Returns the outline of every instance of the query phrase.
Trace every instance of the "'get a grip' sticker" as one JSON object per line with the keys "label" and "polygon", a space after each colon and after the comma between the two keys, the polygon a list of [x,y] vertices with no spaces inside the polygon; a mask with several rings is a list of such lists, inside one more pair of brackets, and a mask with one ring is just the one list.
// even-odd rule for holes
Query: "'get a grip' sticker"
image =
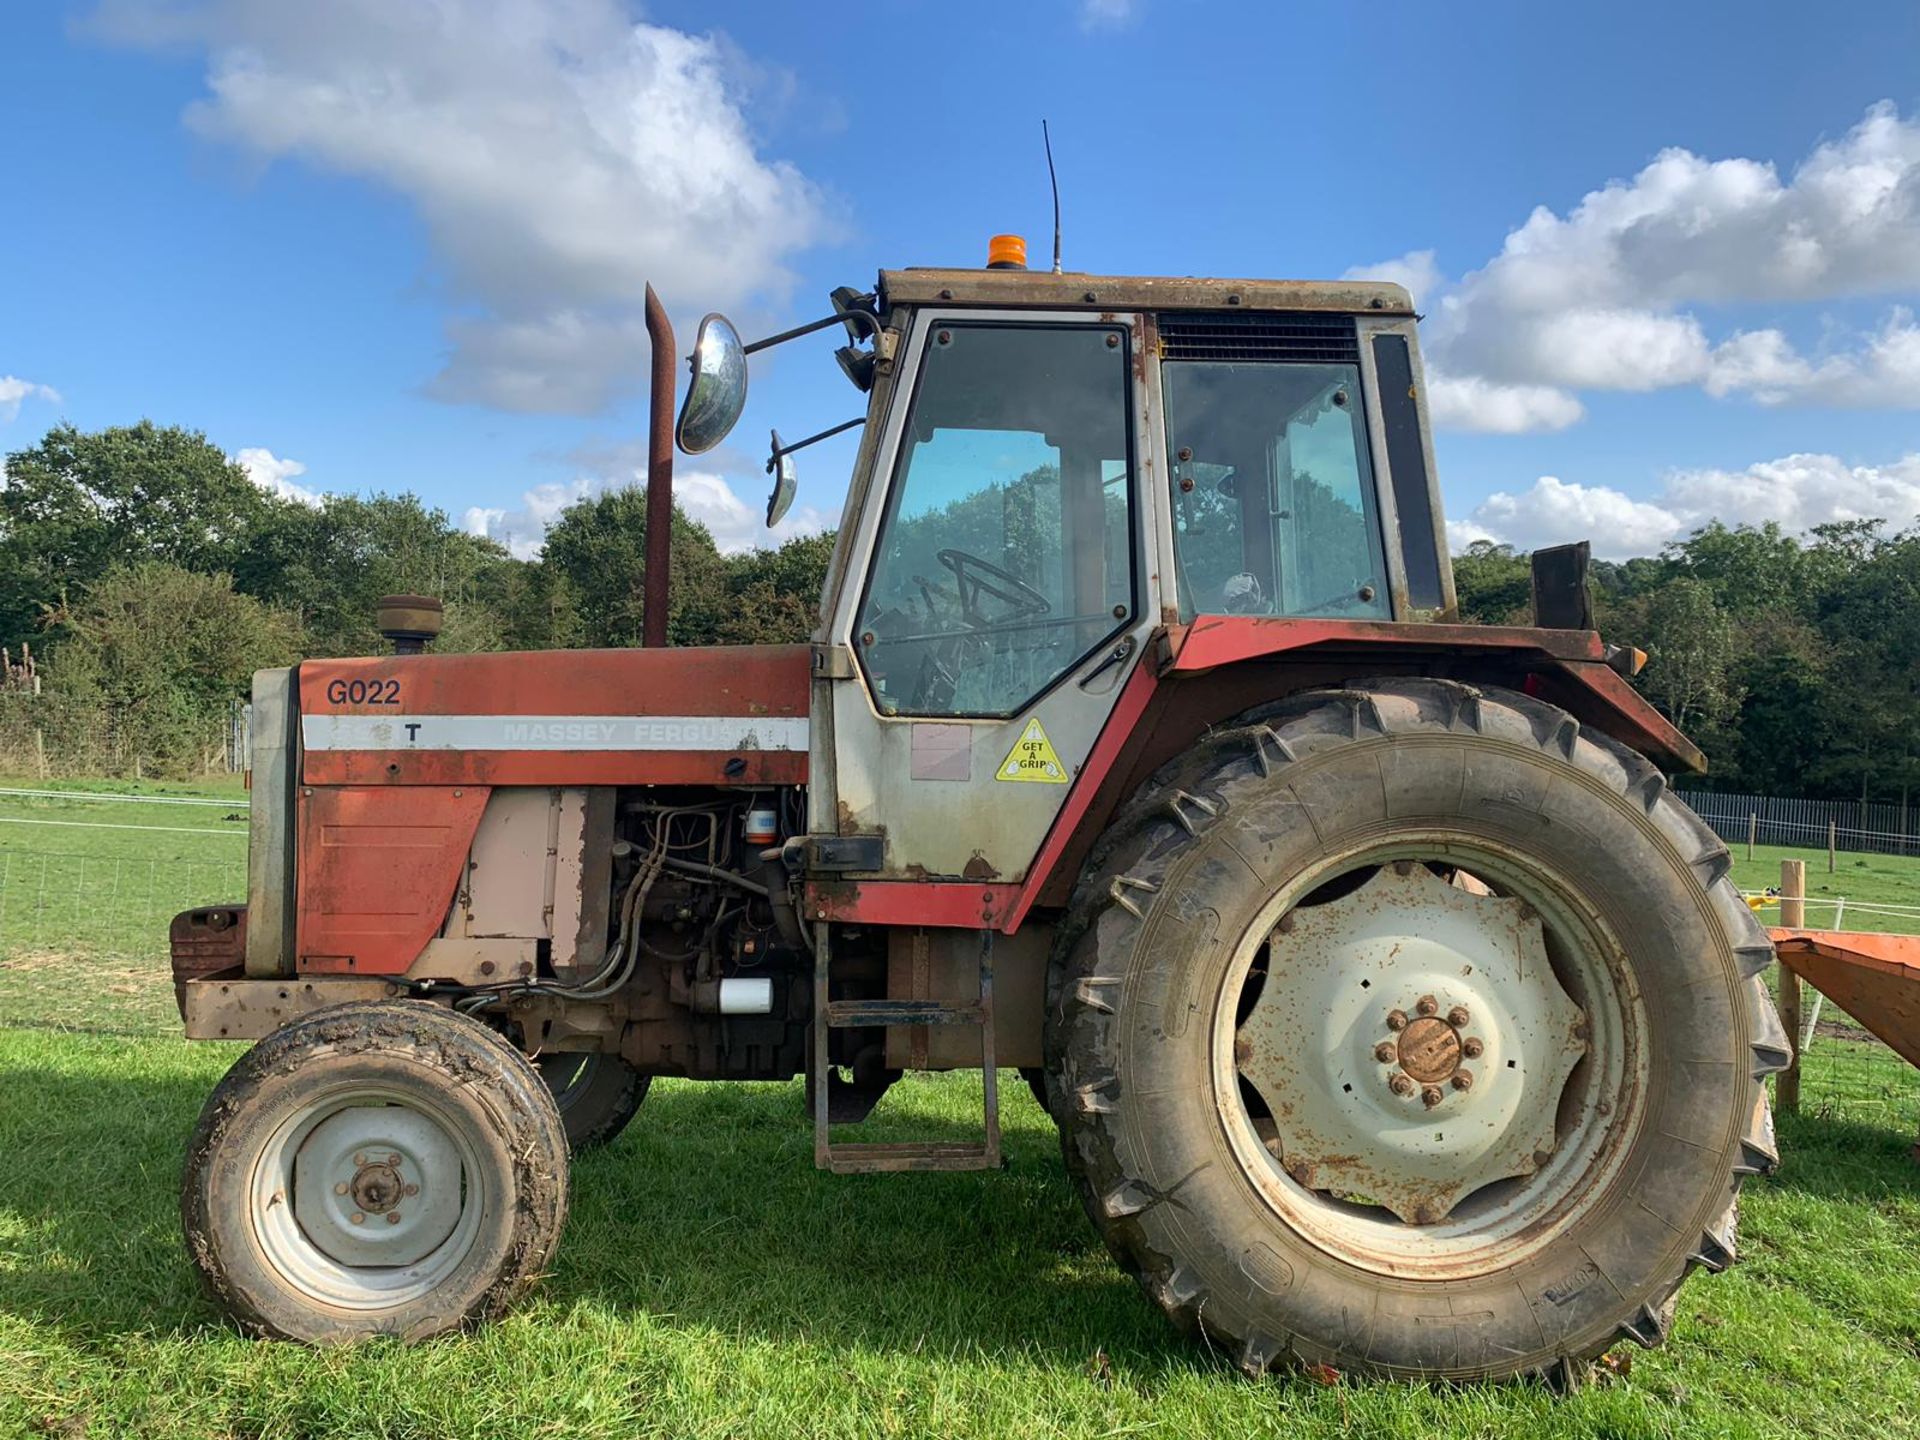
{"label": "'get a grip' sticker", "polygon": [[1006,758],[996,770],[995,779],[999,781],[1059,784],[1068,783],[1069,777],[1065,766],[1061,763],[1038,718],[1034,716],[1029,719],[1021,735]]}

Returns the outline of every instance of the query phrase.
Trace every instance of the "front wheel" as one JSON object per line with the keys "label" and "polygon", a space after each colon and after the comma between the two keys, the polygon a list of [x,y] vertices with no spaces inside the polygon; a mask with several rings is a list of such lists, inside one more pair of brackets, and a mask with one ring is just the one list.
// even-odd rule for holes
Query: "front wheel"
{"label": "front wheel", "polygon": [[256,1334],[329,1345],[378,1334],[416,1340],[498,1315],[542,1273],[558,1242],[566,1209],[567,1149],[562,1124],[547,1088],[522,1056],[478,1022],[422,1002],[347,1003],[282,1026],[243,1055],[208,1098],[189,1148],[181,1207],[189,1252],[216,1301]]}
{"label": "front wheel", "polygon": [[1729,882],[1727,848],[1670,794],[1649,763],[1530,696],[1396,678],[1337,692],[1312,692],[1244,717],[1167,767],[1122,814],[1078,890],[1056,964],[1047,1046],[1069,1166],[1108,1245],[1163,1309],[1227,1347],[1251,1374],[1287,1359],[1394,1377],[1574,1379],[1582,1363],[1625,1337],[1651,1346],[1664,1338],[1684,1275],[1732,1261],[1738,1181],[1776,1163],[1762,1076],[1786,1062],[1785,1038],[1759,976],[1772,957],[1766,938]]}

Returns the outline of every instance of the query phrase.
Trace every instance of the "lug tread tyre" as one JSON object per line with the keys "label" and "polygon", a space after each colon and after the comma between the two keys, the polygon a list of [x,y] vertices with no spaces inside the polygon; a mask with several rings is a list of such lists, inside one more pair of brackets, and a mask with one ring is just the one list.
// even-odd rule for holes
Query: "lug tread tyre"
{"label": "lug tread tyre", "polygon": [[[1718,837],[1674,796],[1650,761],[1530,695],[1433,679],[1393,677],[1299,694],[1239,715],[1167,765],[1125,803],[1091,853],[1060,930],[1048,983],[1047,1068],[1068,1171],[1078,1181],[1088,1213],[1119,1263],[1179,1327],[1202,1331],[1248,1374],[1258,1376],[1278,1363],[1321,1364],[1399,1378],[1532,1377],[1560,1390],[1578,1384],[1589,1361],[1622,1339],[1650,1347],[1663,1342],[1671,1327],[1678,1288],[1692,1268],[1723,1269],[1734,1260],[1738,1188],[1744,1175],[1770,1173],[1778,1161],[1763,1078],[1788,1062],[1785,1034],[1760,977],[1773,956],[1768,937],[1729,880],[1731,857]],[[1611,1331],[1528,1351],[1509,1335],[1477,1345],[1461,1339],[1455,1363],[1407,1365],[1377,1344],[1376,1316],[1345,1311],[1320,1334],[1288,1334],[1259,1320],[1259,1307],[1209,1292],[1197,1271],[1166,1245],[1179,1226],[1150,1223],[1163,1206],[1184,1210],[1179,1190],[1192,1174],[1158,1187],[1132,1158],[1156,1142],[1135,1125],[1114,1064],[1134,973],[1151,918],[1213,827],[1229,820],[1250,787],[1286,785],[1314,760],[1371,739],[1445,734],[1532,748],[1578,780],[1625,799],[1640,812],[1702,889],[1737,968],[1748,1099],[1717,1163],[1727,1178],[1724,1203],[1693,1243],[1669,1242],[1665,1264]],[[1256,1244],[1243,1262],[1256,1287],[1266,1278]],[[1320,831],[1312,799],[1302,791],[1299,822]]]}
{"label": "lug tread tyre", "polygon": [[[618,1055],[599,1053],[587,1055],[557,1052],[535,1058],[532,1063],[553,1095],[563,1123],[570,1150],[577,1153],[610,1144],[635,1117],[649,1090],[651,1077],[642,1074]],[[577,1068],[584,1061],[585,1074],[569,1087],[564,1079],[570,1067]]]}

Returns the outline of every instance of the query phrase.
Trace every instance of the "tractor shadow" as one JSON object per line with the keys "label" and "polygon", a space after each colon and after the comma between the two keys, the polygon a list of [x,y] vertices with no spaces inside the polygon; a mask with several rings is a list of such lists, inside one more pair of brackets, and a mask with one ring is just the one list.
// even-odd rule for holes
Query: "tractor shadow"
{"label": "tractor shadow", "polygon": [[[1100,1352],[1182,1372],[1222,1363],[1179,1336],[1116,1267],[1091,1228],[1063,1171],[1056,1132],[1011,1071],[1003,1084],[1004,1172],[836,1176],[816,1171],[800,1085],[658,1083],[631,1127],[612,1146],[576,1159],[568,1227],[552,1271],[528,1303],[563,1313],[577,1303],[647,1314],[676,1325],[780,1341],[865,1350],[1043,1356],[1081,1366]],[[88,1345],[112,1345],[128,1334],[213,1335],[226,1329],[186,1259],[177,1216],[182,1153],[214,1077],[203,1069],[174,1075],[165,1064],[118,1076],[12,1064],[0,1069],[0,1147],[15,1160],[0,1171],[0,1310]],[[958,1079],[910,1082],[857,1138],[976,1139],[978,1083]]]}

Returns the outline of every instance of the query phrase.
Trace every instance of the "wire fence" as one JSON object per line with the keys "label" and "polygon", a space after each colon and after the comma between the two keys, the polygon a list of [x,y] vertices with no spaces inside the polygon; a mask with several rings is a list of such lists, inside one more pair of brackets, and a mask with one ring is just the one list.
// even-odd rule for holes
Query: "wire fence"
{"label": "wire fence", "polygon": [[166,956],[168,924],[176,913],[196,906],[244,900],[246,879],[245,846],[234,846],[231,855],[189,860],[153,859],[20,850],[0,852],[0,954],[21,951],[85,951],[143,957]]}
{"label": "wire fence", "polygon": [[1681,791],[1681,798],[1729,844],[1747,842],[1812,848],[1826,846],[1830,840],[1839,851],[1920,856],[1920,807],[1899,803],[1819,800],[1693,790]]}
{"label": "wire fence", "polygon": [[0,774],[51,779],[188,777],[239,773],[248,767],[248,705],[235,701],[223,715],[161,727],[138,713],[86,706],[63,697],[14,690],[0,694]]}

